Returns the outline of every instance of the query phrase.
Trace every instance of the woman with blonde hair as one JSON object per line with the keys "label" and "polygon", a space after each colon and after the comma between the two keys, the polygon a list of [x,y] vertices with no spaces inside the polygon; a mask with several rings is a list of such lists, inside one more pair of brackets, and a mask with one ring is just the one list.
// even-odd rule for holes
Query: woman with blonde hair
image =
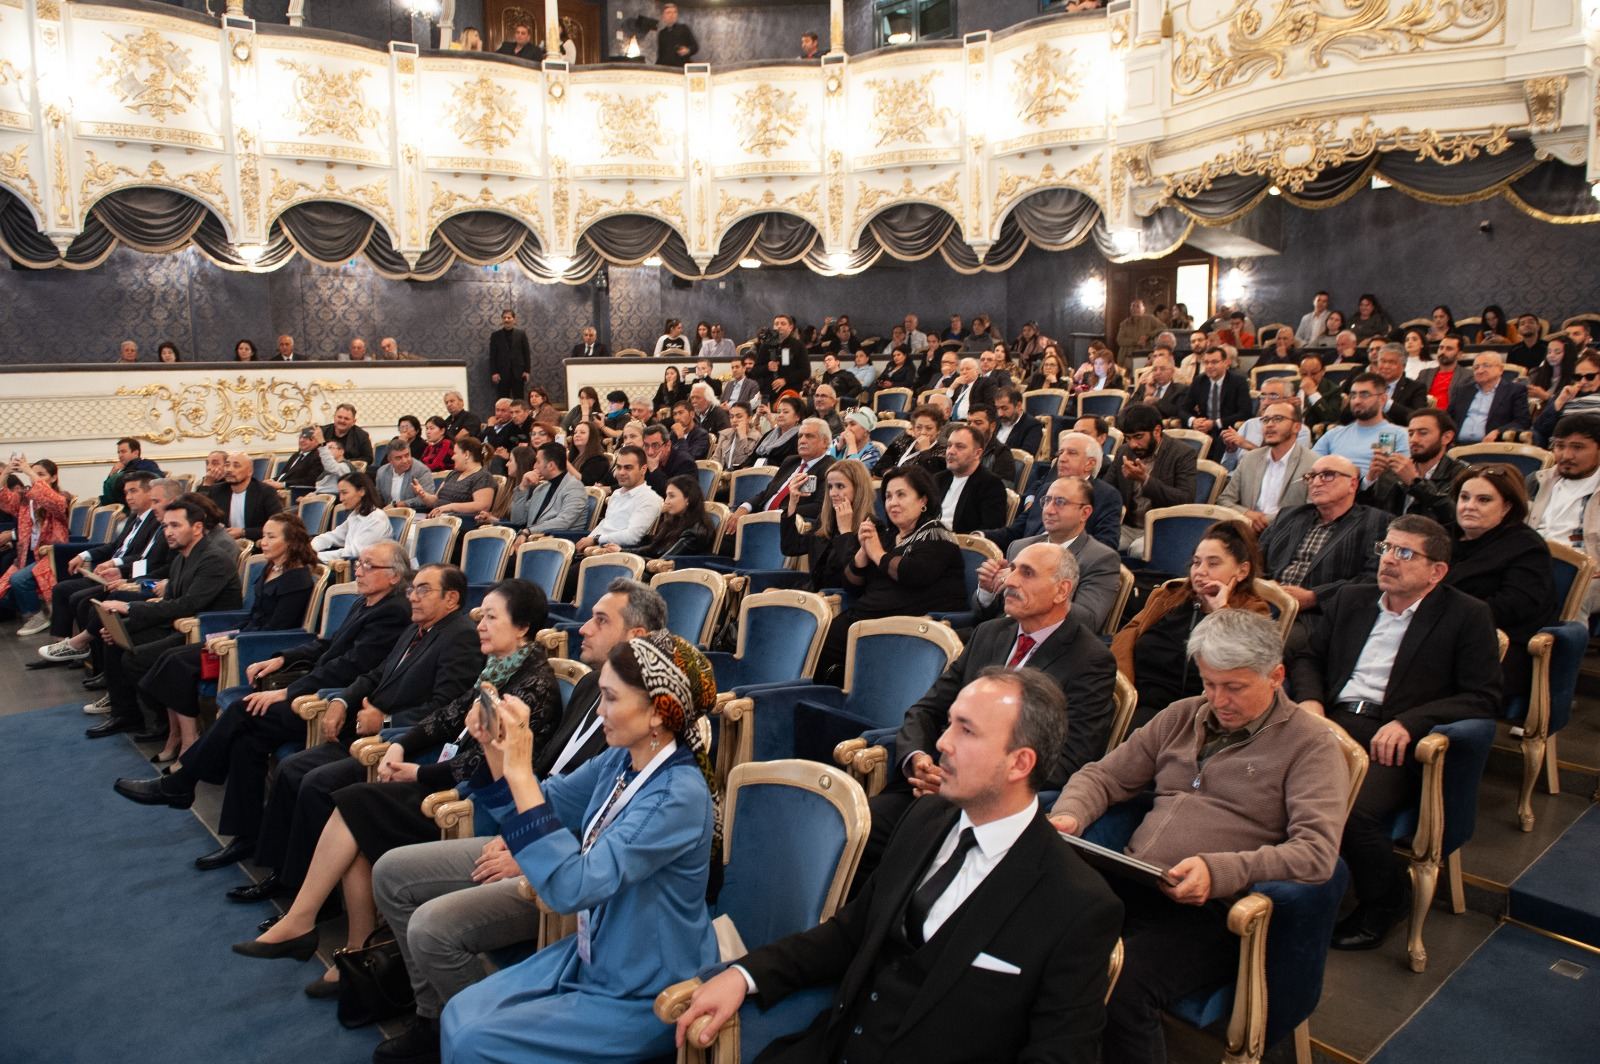
{"label": "woman with blonde hair", "polygon": [[797,513],[805,478],[798,476],[793,480],[780,527],[781,548],[786,555],[808,557],[812,590],[843,586],[845,570],[858,548],[857,529],[873,512],[873,494],[870,475],[866,466],[859,460],[845,459],[830,464],[820,487],[826,495],[818,523],[812,525]]}

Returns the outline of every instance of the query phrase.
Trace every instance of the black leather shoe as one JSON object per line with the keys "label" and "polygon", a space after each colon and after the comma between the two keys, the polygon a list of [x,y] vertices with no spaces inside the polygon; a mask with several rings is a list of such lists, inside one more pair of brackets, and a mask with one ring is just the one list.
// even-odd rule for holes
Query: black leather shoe
{"label": "black leather shoe", "polygon": [[336,981],[330,981],[320,977],[314,981],[306,985],[304,989],[306,996],[316,999],[327,999],[338,998],[340,991],[340,984]]}
{"label": "black leather shoe", "polygon": [[136,743],[146,743],[165,742],[169,737],[169,731],[166,727],[158,730],[148,730],[135,733],[132,737]]}
{"label": "black leather shoe", "polygon": [[284,885],[275,873],[260,882],[230,889],[226,895],[228,900],[241,903],[250,903],[270,900],[286,893]]}
{"label": "black leather shoe", "polygon": [[85,689],[92,690],[104,690],[106,681],[103,674],[98,673],[90,675],[83,679],[82,685]]}
{"label": "black leather shoe", "polygon": [[68,664],[75,664],[75,662],[45,659],[45,660],[32,661],[25,664],[24,668],[31,671],[48,669],[61,667]]}
{"label": "black leather shoe", "polygon": [[195,859],[194,864],[200,870],[213,870],[231,865],[254,854],[255,842],[254,838],[238,837],[216,850]]}
{"label": "black leather shoe", "polygon": [[114,735],[124,732],[134,732],[141,726],[138,722],[121,719],[112,714],[99,723],[86,729],[85,735],[90,738],[100,738]]}
{"label": "black leather shoe", "polygon": [[114,790],[119,794],[137,803],[149,805],[167,805],[173,808],[186,809],[192,805],[194,797],[193,789],[184,788],[175,777],[167,775],[145,780],[122,778],[114,782]]}
{"label": "black leather shoe", "polygon": [[260,959],[276,959],[289,957],[301,962],[311,959],[315,954],[318,943],[318,932],[314,929],[304,934],[285,941],[269,943],[252,940],[233,944],[232,950],[240,955]]}
{"label": "black leather shoe", "polygon": [[438,1020],[419,1017],[414,1018],[403,1033],[382,1043],[373,1051],[373,1064],[437,1064],[441,1059],[440,1035]]}
{"label": "black leather shoe", "polygon": [[257,926],[258,933],[263,933],[283,919],[284,913],[277,913],[259,922]]}
{"label": "black leather shoe", "polygon": [[1380,947],[1390,931],[1405,916],[1406,908],[1398,907],[1379,907],[1360,904],[1350,915],[1336,925],[1331,945],[1335,949],[1350,951],[1371,950]]}

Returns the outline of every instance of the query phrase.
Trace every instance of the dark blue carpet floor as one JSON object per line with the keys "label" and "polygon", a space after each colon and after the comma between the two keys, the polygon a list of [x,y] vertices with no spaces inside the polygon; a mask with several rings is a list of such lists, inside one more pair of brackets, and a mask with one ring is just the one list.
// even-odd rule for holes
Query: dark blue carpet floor
{"label": "dark blue carpet floor", "polygon": [[1370,1064],[1416,1064],[1430,1060],[1455,1064],[1594,1064],[1600,1035],[1600,955],[1511,924],[1499,927],[1460,969],[1452,973],[1433,998],[1372,1057]]}
{"label": "dark blue carpet floor", "polygon": [[1590,807],[1547,852],[1511,885],[1508,914],[1519,921],[1600,949],[1600,889],[1595,882],[1595,872],[1600,866],[1600,808]]}
{"label": "dark blue carpet floor", "polygon": [[116,795],[110,787],[117,776],[149,776],[152,768],[124,738],[84,739],[85,716],[73,705],[0,717],[0,809],[6,810],[0,851],[0,1064],[24,1064],[284,1061],[299,1064],[353,1064],[367,1061],[381,1036],[375,1026],[349,1032],[336,1023],[334,1002],[309,1000],[300,989],[324,970],[322,962],[256,961],[231,953],[230,943],[254,936],[253,925],[271,909],[229,903],[224,891],[247,880],[239,869],[203,873],[193,868],[192,859],[216,846],[215,840],[190,812],[139,806]]}

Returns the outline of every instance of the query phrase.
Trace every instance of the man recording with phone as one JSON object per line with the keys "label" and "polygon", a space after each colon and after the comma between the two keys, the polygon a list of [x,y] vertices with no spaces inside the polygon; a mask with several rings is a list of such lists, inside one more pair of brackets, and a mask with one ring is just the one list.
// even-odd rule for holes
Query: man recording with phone
{"label": "man recording with phone", "polygon": [[[797,508],[797,513],[809,522],[816,522],[820,516],[823,494],[815,488],[833,461],[825,454],[833,436],[826,423],[815,417],[805,419],[799,427],[796,438],[797,454],[787,459],[779,466],[766,488],[730,515],[730,531],[745,515],[767,511],[780,512],[793,492],[804,496]],[[801,490],[809,477],[815,477],[810,491]]]}

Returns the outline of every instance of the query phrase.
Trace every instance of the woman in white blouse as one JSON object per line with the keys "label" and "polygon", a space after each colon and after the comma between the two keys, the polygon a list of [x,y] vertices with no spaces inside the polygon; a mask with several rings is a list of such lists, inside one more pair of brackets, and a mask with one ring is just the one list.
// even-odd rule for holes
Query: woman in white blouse
{"label": "woman in white blouse", "polygon": [[312,545],[322,561],[357,558],[364,549],[380,541],[393,538],[389,516],[382,508],[376,486],[365,472],[349,472],[339,478],[338,493],[341,506],[350,513],[346,519],[331,530],[314,537]]}

